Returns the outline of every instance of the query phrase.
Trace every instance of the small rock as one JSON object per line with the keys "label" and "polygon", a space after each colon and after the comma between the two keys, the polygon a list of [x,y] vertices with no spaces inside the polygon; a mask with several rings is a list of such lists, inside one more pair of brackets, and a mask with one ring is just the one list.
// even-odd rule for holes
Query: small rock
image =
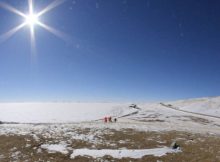
{"label": "small rock", "polygon": [[180,147],[175,141],[173,143],[172,141],[171,147],[172,149],[176,149]]}

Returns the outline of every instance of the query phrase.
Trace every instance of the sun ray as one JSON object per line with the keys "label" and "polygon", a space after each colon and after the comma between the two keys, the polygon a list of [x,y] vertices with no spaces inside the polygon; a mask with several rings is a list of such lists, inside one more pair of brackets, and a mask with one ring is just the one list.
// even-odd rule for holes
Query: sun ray
{"label": "sun ray", "polygon": [[26,15],[20,11],[13,7],[3,2],[0,2],[0,6],[3,8],[12,12],[23,17],[26,17]]}
{"label": "sun ray", "polygon": [[30,33],[31,45],[31,52],[34,57],[36,53],[36,48],[35,37],[35,33],[33,25],[30,29]]}
{"label": "sun ray", "polygon": [[38,22],[38,18],[34,13],[34,5],[33,0],[28,0],[29,10],[29,15],[26,15],[26,21],[25,21],[28,26],[29,24],[30,30],[30,40],[31,48],[32,60],[34,56],[35,56],[36,52],[35,34],[35,32],[34,25]]}
{"label": "sun ray", "polygon": [[33,14],[33,1],[32,0],[28,0],[29,8],[29,14]]}
{"label": "sun ray", "polygon": [[7,32],[1,35],[0,38],[0,42],[4,42],[5,41],[11,37],[22,28],[27,24],[23,23],[13,28]]}
{"label": "sun ray", "polygon": [[51,33],[60,38],[67,42],[71,41],[70,40],[70,38],[64,33],[56,29],[41,22],[38,22],[38,26],[39,25]]}
{"label": "sun ray", "polygon": [[41,11],[36,15],[39,16],[40,16],[46,13],[47,12],[48,12],[54,8],[60,5],[66,1],[67,0],[56,0],[54,1]]}

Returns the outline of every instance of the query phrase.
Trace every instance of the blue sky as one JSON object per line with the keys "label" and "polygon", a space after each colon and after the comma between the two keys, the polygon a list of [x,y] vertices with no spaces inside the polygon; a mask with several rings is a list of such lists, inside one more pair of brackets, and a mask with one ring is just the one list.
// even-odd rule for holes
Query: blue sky
{"label": "blue sky", "polygon": [[[69,0],[40,17],[41,21],[63,32],[68,36],[68,40],[63,40],[55,36],[39,26],[35,26],[36,44],[37,51],[34,60],[30,49],[30,33],[27,25],[10,38],[0,44],[0,101],[51,101],[55,100],[88,101],[149,101],[170,100],[220,95],[220,25],[219,21],[220,15],[220,2],[216,0],[193,1],[189,0],[182,1],[176,0],[108,0]],[[15,26],[24,21],[21,17],[0,7],[0,34],[3,34]],[[28,11],[28,1],[0,0],[9,4],[24,12]],[[35,11],[39,11],[52,2],[51,0],[39,0],[35,3]]]}

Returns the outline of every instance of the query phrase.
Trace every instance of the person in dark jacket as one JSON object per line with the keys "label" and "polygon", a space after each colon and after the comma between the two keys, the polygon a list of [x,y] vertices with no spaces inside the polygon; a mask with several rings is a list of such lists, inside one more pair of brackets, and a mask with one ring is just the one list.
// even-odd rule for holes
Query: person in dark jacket
{"label": "person in dark jacket", "polygon": [[107,119],[108,121],[107,117],[104,117],[104,122],[107,123]]}
{"label": "person in dark jacket", "polygon": [[112,122],[112,120],[111,116],[109,116],[108,121],[111,122]]}

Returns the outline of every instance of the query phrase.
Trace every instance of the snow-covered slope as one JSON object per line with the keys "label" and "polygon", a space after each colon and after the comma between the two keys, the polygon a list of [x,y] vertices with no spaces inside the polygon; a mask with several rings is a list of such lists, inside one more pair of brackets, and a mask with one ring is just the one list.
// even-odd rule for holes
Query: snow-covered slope
{"label": "snow-covered slope", "polygon": [[208,115],[219,116],[220,118],[220,97],[214,97],[210,98],[203,98],[197,99],[181,100],[168,103],[170,104],[174,107],[178,109],[192,112],[204,114]]}
{"label": "snow-covered slope", "polygon": [[182,122],[193,121],[194,123],[198,123],[203,124],[211,123],[216,119],[220,119],[220,97],[216,97],[214,98],[204,98],[198,99],[184,100],[172,102],[160,103],[149,103],[141,104],[137,105],[141,108],[136,114],[132,114],[126,118],[139,121],[152,122],[162,122],[173,123],[177,124]]}
{"label": "snow-covered slope", "polygon": [[131,120],[130,124],[138,122],[141,122],[143,126],[146,126],[150,130],[177,130],[193,132],[200,133],[215,133],[220,134],[220,109],[219,105],[220,103],[219,96],[215,98],[209,98],[195,99],[183,101],[170,102],[164,103],[152,103],[138,104],[139,109],[137,113],[128,115],[124,118]]}

